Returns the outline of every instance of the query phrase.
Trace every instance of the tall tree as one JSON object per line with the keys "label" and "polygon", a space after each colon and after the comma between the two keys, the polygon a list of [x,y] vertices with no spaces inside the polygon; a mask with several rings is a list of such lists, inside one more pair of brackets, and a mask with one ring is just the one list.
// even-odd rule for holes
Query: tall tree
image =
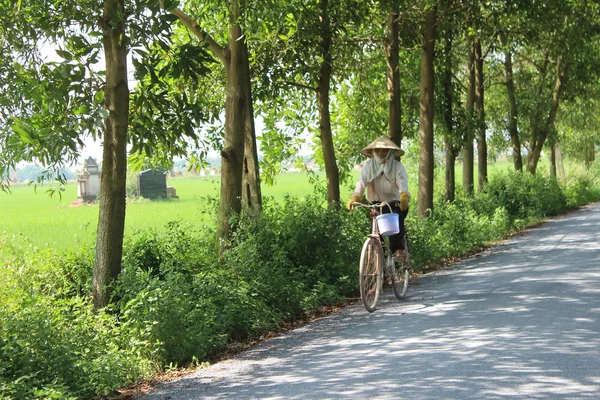
{"label": "tall tree", "polygon": [[[32,0],[18,2],[9,15],[1,14],[3,26],[11,26],[15,35],[3,37],[10,42],[13,69],[3,71],[3,78],[14,73],[13,95],[23,100],[13,104],[10,117],[3,121],[0,137],[9,145],[3,149],[2,167],[21,161],[37,161],[50,168],[74,162],[79,156],[84,137],[103,138],[102,172],[98,227],[96,239],[96,253],[92,283],[93,301],[96,308],[101,308],[110,302],[112,280],[120,273],[125,213],[125,180],[128,136],[135,136],[135,132],[129,131],[130,117],[127,57],[129,47],[142,47],[155,38],[163,38],[169,34],[170,21],[156,18],[159,8],[157,2],[139,3],[127,3],[123,0],[115,0],[80,2],[76,8],[72,3],[60,2],[51,7],[45,2]],[[40,43],[58,43],[56,52],[63,62],[47,61],[39,54]],[[104,53],[104,70],[99,64],[102,49]],[[100,13],[98,19],[89,17]]]}
{"label": "tall tree", "polygon": [[508,123],[507,128],[511,141],[513,157],[513,162],[515,171],[522,171],[523,165],[521,151],[521,145],[518,130],[518,110],[516,101],[515,82],[514,84],[513,74],[512,53],[510,49],[505,49],[504,54],[504,65],[505,77],[506,95],[508,107]]}
{"label": "tall tree", "polygon": [[388,135],[397,145],[401,147],[402,135],[401,101],[400,92],[399,50],[398,25],[399,11],[394,8],[388,13],[386,24],[386,46],[387,78],[388,108]]}
{"label": "tall tree", "polygon": [[[520,83],[527,86],[523,91],[525,96],[529,93],[536,93],[535,98],[526,97],[528,106],[521,115],[526,113],[528,122],[528,154],[526,168],[528,172],[535,174],[542,151],[548,139],[554,135],[556,119],[561,101],[585,89],[590,82],[597,82],[596,74],[589,67],[594,61],[600,28],[598,23],[600,5],[594,2],[558,2],[553,8],[536,2],[526,8],[528,27],[527,34],[520,48],[519,57],[522,63],[520,74]],[[532,89],[534,81],[538,87]],[[531,74],[528,80],[527,71]]]}
{"label": "tall tree", "polygon": [[454,0],[446,0],[444,4],[444,8],[440,15],[440,36],[443,44],[439,52],[441,83],[443,96],[440,96],[442,124],[444,137],[445,169],[445,184],[444,199],[448,202],[453,202],[455,198],[456,185],[455,166],[455,160],[459,150],[457,147],[462,141],[457,137],[458,131],[455,127],[455,117],[454,104],[456,100],[454,79],[455,69],[453,58],[455,47],[455,38],[458,27],[458,18],[456,17],[455,4]]}
{"label": "tall tree", "polygon": [[327,185],[328,203],[338,208],[340,199],[339,180],[339,174],[334,149],[330,115],[329,98],[333,65],[333,58],[331,53],[332,41],[333,40],[329,4],[329,0],[319,0],[319,23],[320,41],[319,46],[321,62],[317,79],[317,86],[316,90],[319,113],[319,128],[322,151],[327,180]]}
{"label": "tall tree", "polygon": [[[241,212],[243,198],[256,212],[262,207],[256,138],[253,116],[253,105],[247,45],[242,26],[244,18],[242,3],[236,0],[231,0],[227,6],[228,13],[227,46],[222,46],[194,19],[184,11],[176,7],[167,7],[170,13],[175,15],[224,65],[226,78],[225,129],[223,146],[221,152],[221,186],[217,227],[217,235],[220,245],[226,242],[231,231],[230,216]],[[202,9],[202,5],[197,5],[195,9]]]}
{"label": "tall tree", "polygon": [[[296,1],[288,3],[277,9],[279,15],[264,21],[265,25],[269,24],[264,35],[267,39],[263,42],[262,53],[258,55],[262,69],[264,85],[261,92],[266,104],[262,111],[269,114],[269,119],[273,121],[275,116],[285,119],[285,123],[299,124],[311,129],[314,139],[316,160],[325,168],[327,183],[327,196],[329,204],[338,207],[340,198],[340,173],[337,163],[337,158],[331,119],[331,92],[334,82],[340,82],[348,76],[348,70],[353,61],[352,57],[359,53],[347,49],[359,49],[361,41],[355,37],[363,21],[357,16],[369,15],[367,11],[372,11],[371,5],[358,1],[347,3],[332,2],[328,0],[320,0],[313,2]],[[297,103],[297,94],[289,94],[292,90],[305,96],[304,100],[297,111],[306,116],[311,110],[316,116],[316,126],[306,126],[306,121],[295,121],[284,113],[290,113],[289,107]],[[271,137],[280,137],[274,131],[271,127],[268,132]]]}
{"label": "tall tree", "polygon": [[106,83],[104,91],[104,104],[108,114],[104,122],[104,131],[99,216],[96,241],[96,255],[92,283],[94,306],[101,309],[110,302],[110,283],[120,274],[125,220],[126,196],[127,142],[129,102],[129,90],[127,76],[128,39],[126,33],[126,16],[124,0],[104,1],[103,16],[100,25],[102,29],[104,53],[106,62]]}
{"label": "tall tree", "polygon": [[484,74],[483,70],[484,62],[484,57],[482,51],[481,41],[476,39],[474,48],[475,64],[475,111],[477,123],[477,139],[478,161],[478,191],[483,192],[487,179],[487,148],[486,127],[484,107]]}
{"label": "tall tree", "polygon": [[420,114],[419,136],[420,140],[419,171],[418,206],[418,216],[423,217],[428,216],[433,210],[434,164],[434,137],[433,133],[434,101],[434,53],[436,37],[437,11],[435,6],[425,8],[422,34],[421,57]]}
{"label": "tall tree", "polygon": [[[530,147],[527,159],[527,171],[532,174],[535,174],[542,149],[549,134],[553,127],[558,110],[559,102],[561,95],[563,91],[570,66],[568,60],[563,61],[561,55],[556,61],[556,78],[551,100],[549,106],[547,116],[542,116],[541,120],[536,118],[535,122],[531,126],[531,136]],[[536,111],[535,115],[540,115]]]}
{"label": "tall tree", "polygon": [[465,107],[466,111],[466,127],[463,146],[463,186],[464,192],[468,195],[472,195],[474,188],[474,128],[474,121],[475,87],[475,54],[473,41],[471,39],[468,44],[472,44],[469,49],[467,65],[467,77],[468,81],[467,88],[467,95]]}

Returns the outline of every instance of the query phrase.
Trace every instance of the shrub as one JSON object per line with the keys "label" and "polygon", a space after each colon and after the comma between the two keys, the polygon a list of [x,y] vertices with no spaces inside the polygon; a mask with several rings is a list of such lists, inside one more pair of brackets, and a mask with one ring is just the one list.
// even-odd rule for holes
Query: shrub
{"label": "shrub", "polygon": [[249,282],[251,291],[262,298],[285,319],[304,312],[309,312],[323,305],[357,293],[356,282],[350,278],[356,274],[362,241],[368,232],[368,219],[360,213],[337,212],[324,208],[320,198],[312,196],[304,200],[288,197],[280,204],[267,200],[261,217],[256,222],[249,218],[241,219],[225,262],[243,279]]}
{"label": "shrub", "polygon": [[507,211],[509,216],[514,220],[521,219],[532,222],[548,216],[556,215],[565,209],[566,203],[565,197],[558,183],[554,178],[536,175],[536,176],[527,173],[509,172],[511,173],[500,175],[496,175],[491,178],[486,188],[487,195],[495,208],[502,207]]}
{"label": "shrub", "polygon": [[[144,345],[123,328],[116,317],[102,312],[94,314],[88,296],[78,295],[83,281],[78,277],[79,271],[85,269],[87,254],[56,255],[50,250],[39,252],[19,252],[10,239],[4,237],[0,244],[2,260],[0,267],[0,338],[0,398],[87,398],[110,391],[149,376],[156,370],[152,362],[144,353]],[[78,271],[72,276],[61,276],[61,271]]]}
{"label": "shrub", "polygon": [[594,184],[593,178],[589,176],[579,176],[574,179],[565,187],[564,192],[566,198],[567,208],[577,208],[583,205],[600,200],[600,190]]}

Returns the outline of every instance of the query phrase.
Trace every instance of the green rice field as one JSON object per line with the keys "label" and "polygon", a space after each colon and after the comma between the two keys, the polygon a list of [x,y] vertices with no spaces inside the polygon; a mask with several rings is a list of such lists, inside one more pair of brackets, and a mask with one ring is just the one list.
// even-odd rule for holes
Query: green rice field
{"label": "green rice field", "polygon": [[[2,213],[0,220],[0,233],[25,238],[31,245],[41,247],[50,246],[59,249],[67,249],[79,245],[87,245],[93,243],[95,235],[99,210],[98,204],[72,206],[71,202],[77,201],[77,188],[75,182],[69,182],[61,199],[56,195],[52,198],[46,193],[47,187],[39,186],[35,192],[33,186],[21,185],[12,186],[9,195],[0,191],[0,209]],[[220,179],[211,177],[179,177],[168,179],[167,185],[175,187],[179,199],[163,201],[135,200],[127,203],[125,235],[130,235],[136,231],[151,228],[161,229],[170,221],[182,221],[193,225],[206,223],[208,218],[202,209],[202,198],[208,196],[218,197],[220,190]],[[263,184],[262,191],[264,197],[272,197],[280,201],[286,194],[299,197],[312,193],[313,189],[307,175],[303,173],[287,173],[277,177],[276,184],[270,187]],[[324,174],[318,177],[324,181]],[[343,190],[344,194],[350,190]]]}
{"label": "green rice field", "polygon": [[[71,203],[77,200],[77,188],[75,182],[69,182],[61,199],[57,196],[52,198],[46,193],[47,187],[39,186],[35,192],[33,186],[21,185],[12,186],[9,195],[0,191],[0,235],[18,236],[32,246],[43,247],[49,246],[59,249],[69,249],[75,246],[93,244],[96,232],[99,209],[98,204],[82,205],[74,207]],[[203,198],[209,196],[218,197],[220,190],[220,179],[216,177],[177,177],[167,179],[167,185],[175,188],[179,199],[163,201],[133,200],[127,204],[125,228],[125,237],[130,236],[137,230],[153,228],[161,230],[171,221],[179,221],[197,226],[212,222],[203,209]],[[278,201],[283,199],[285,195],[302,197],[312,193],[314,189],[307,174],[290,172],[277,176],[274,186],[262,185],[263,198],[271,197]],[[411,172],[418,168],[413,165],[406,165],[409,174],[411,191],[416,201],[417,194],[417,175]],[[352,182],[341,186],[341,200],[345,201],[351,192],[359,172],[354,170]],[[489,173],[510,170],[510,162],[504,161],[490,166]],[[457,165],[456,174],[458,188],[462,183],[462,167]],[[436,170],[436,181],[442,184],[444,173],[442,168]],[[325,175],[321,173],[316,176],[325,187]]]}

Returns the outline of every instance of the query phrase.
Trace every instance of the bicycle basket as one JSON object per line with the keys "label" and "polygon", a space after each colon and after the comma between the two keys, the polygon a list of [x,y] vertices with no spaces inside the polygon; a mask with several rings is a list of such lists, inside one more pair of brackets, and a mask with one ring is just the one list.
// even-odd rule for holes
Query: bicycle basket
{"label": "bicycle basket", "polygon": [[399,225],[399,215],[396,213],[391,213],[387,214],[377,215],[376,219],[379,231],[382,236],[391,236],[399,233],[400,230]]}

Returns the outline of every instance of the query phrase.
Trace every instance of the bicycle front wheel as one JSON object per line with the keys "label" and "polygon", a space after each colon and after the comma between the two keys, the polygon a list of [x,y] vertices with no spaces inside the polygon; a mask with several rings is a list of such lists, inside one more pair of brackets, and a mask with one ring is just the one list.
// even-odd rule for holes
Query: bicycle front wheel
{"label": "bicycle front wheel", "polygon": [[371,313],[375,310],[381,290],[383,265],[384,259],[383,249],[380,242],[376,239],[371,237],[366,240],[362,249],[360,261],[360,290],[361,296],[365,309]]}

